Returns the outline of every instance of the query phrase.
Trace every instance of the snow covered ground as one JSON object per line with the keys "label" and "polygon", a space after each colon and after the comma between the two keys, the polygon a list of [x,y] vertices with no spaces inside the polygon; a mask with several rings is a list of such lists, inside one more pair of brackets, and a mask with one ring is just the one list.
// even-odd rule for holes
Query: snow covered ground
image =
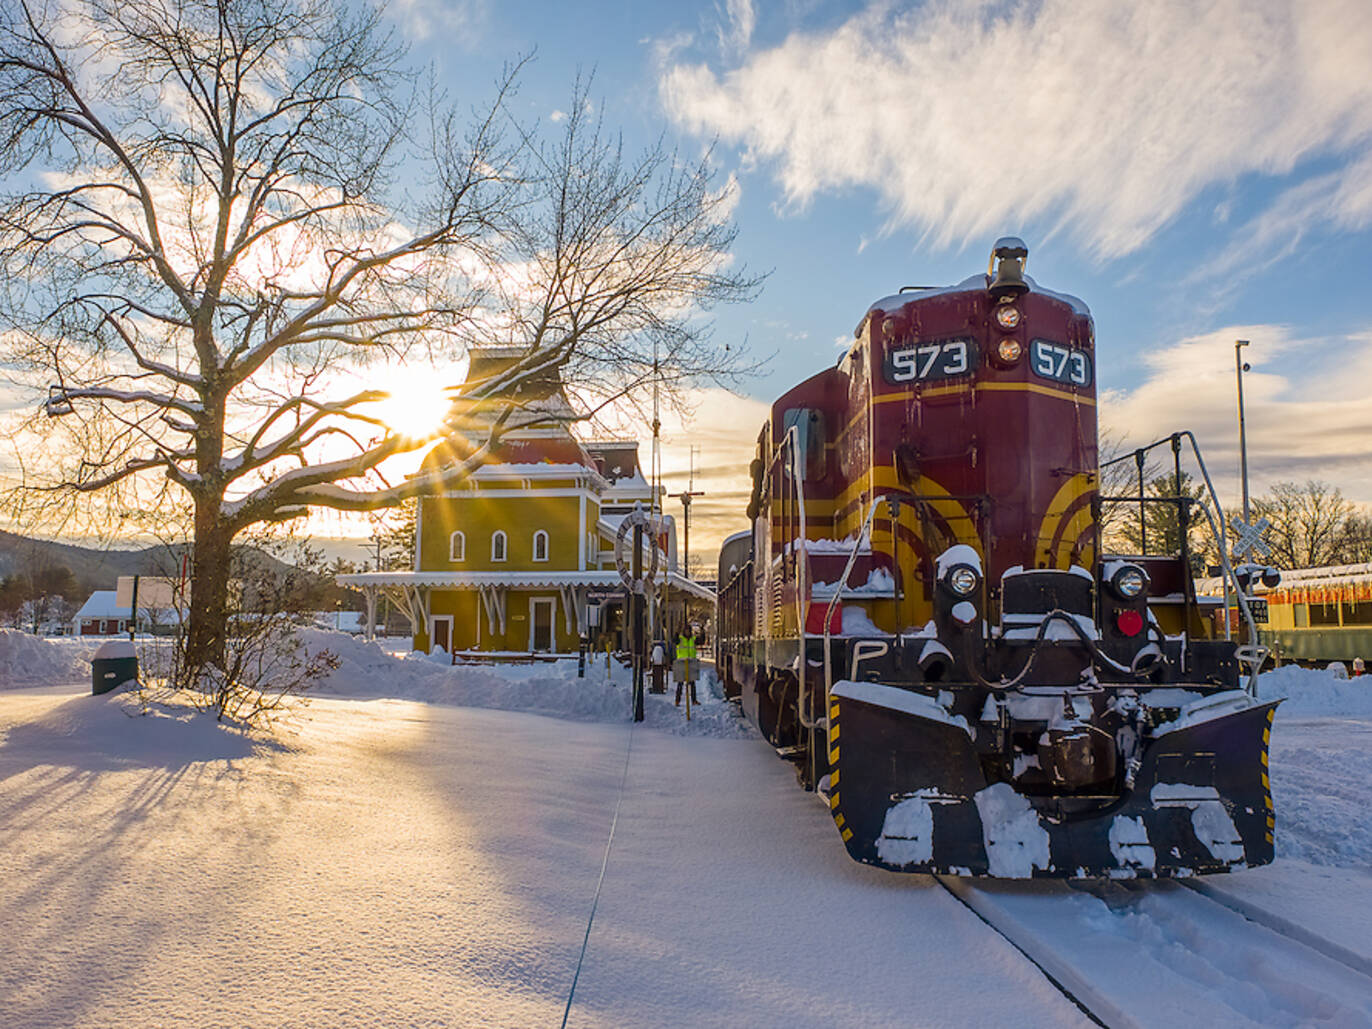
{"label": "snow covered ground", "polygon": [[[646,724],[630,727],[625,675],[598,662],[578,681],[574,663],[454,668],[420,658],[396,659],[372,644],[326,632],[307,634],[307,646],[333,649],[342,663],[309,703],[271,736],[236,733],[168,702],[137,718],[132,696],[90,697],[86,641],[44,641],[0,631],[0,1011],[7,1026],[558,1026],[577,978],[568,1026],[682,1026],[1069,1025],[1089,1023],[1022,955],[928,877],[892,875],[849,862],[823,809],[708,686],[690,724],[669,697],[649,696]],[[1356,981],[1289,983],[1289,940],[1247,934],[1242,917],[1220,926],[1170,900],[1179,891],[1191,907],[1205,899],[1175,886],[1053,897],[1032,886],[996,888],[1045,939],[1116,986],[1133,1024],[1372,1024],[1372,990],[1362,1005]],[[1372,957],[1362,926],[1372,909],[1372,840],[1365,811],[1372,774],[1372,685],[1284,669],[1262,679],[1263,692],[1288,692],[1271,740],[1279,858],[1275,866],[1206,881],[1265,912],[1316,929],[1342,958]]]}

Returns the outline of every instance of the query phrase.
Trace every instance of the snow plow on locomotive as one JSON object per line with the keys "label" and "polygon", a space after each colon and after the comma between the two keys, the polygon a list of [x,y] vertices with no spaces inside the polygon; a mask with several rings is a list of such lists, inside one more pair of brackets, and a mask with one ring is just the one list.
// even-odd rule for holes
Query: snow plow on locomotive
{"label": "snow plow on locomotive", "polygon": [[[1274,815],[1267,773],[1268,742],[1275,705],[1254,698],[1259,654],[1214,631],[1198,604],[1185,557],[1101,553],[1093,321],[1084,303],[1041,288],[1022,272],[1028,251],[1018,239],[998,240],[988,272],[949,288],[906,291],[872,304],[843,360],[783,394],[760,432],[747,530],[721,548],[717,661],[726,688],[782,756],[794,761],[803,786],[821,792],[852,858],[894,870],[1005,877],[1166,876],[1224,871],[1272,860]],[[1183,432],[1166,440],[1178,462],[1186,443],[1209,483],[1195,440]],[[1212,491],[1200,514],[1181,501],[1176,516],[1223,519]]]}

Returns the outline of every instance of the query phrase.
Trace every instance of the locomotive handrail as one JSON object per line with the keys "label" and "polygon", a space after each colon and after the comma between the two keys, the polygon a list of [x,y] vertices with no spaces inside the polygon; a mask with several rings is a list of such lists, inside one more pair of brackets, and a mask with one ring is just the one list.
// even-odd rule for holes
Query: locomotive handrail
{"label": "locomotive handrail", "polygon": [[783,445],[790,442],[791,464],[791,476],[794,484],[798,516],[798,546],[796,550],[797,588],[797,631],[802,651],[798,675],[803,684],[805,673],[804,644],[806,609],[808,598],[808,532],[803,481],[803,461],[805,457],[800,448],[798,425],[793,425],[787,432]]}
{"label": "locomotive handrail", "polygon": [[[831,635],[830,626],[834,608],[842,596],[863,541],[867,537],[879,505],[888,499],[886,494],[873,497],[867,516],[856,536],[854,544],[841,575],[837,582],[834,594],[826,608],[823,623],[825,688],[824,710],[827,714],[833,684]],[[804,685],[797,697],[801,723],[806,728],[813,728],[818,720],[814,719],[806,723],[804,704]],[[802,645],[801,664],[807,663]]]}
{"label": "locomotive handrail", "polygon": [[1189,442],[1206,487],[1214,512],[1205,504],[1201,505],[1218,545],[1225,607],[1225,638],[1230,641],[1232,637],[1228,616],[1231,579],[1238,608],[1249,631],[1249,638],[1253,645],[1252,656],[1243,658],[1250,667],[1248,690],[1251,696],[1256,697],[1258,672],[1266,655],[1266,650],[1257,644],[1258,632],[1247,600],[1229,561],[1225,537],[1221,528],[1224,524],[1223,509],[1194,435],[1190,430],[1183,430],[1100,465],[1101,469],[1128,460],[1138,460],[1139,456],[1160,446],[1167,445],[1177,449],[1179,440],[1183,437]]}
{"label": "locomotive handrail", "polygon": [[[1139,660],[1147,651],[1142,649],[1129,666],[1118,662],[1102,651],[1095,640],[1084,631],[1073,613],[1060,609],[1053,609],[1042,617],[1035,636],[1030,642],[1030,650],[1024,664],[1011,680],[1004,677],[998,682],[987,679],[972,659],[972,639],[969,635],[966,640],[966,655],[973,674],[982,686],[996,690],[1015,689],[1028,674],[1045,639],[1050,623],[1060,621],[1067,625],[1096,660],[1116,672],[1140,679],[1151,674],[1155,664],[1139,667]],[[1149,624],[1147,631],[1157,635],[1158,644],[1148,644],[1157,647],[1156,654],[1160,660],[1164,652],[1160,644],[1166,641],[1156,624]]]}

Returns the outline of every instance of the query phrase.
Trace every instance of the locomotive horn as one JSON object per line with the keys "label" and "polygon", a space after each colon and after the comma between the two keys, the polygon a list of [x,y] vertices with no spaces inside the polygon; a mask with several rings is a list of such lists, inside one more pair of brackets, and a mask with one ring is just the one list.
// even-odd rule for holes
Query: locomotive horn
{"label": "locomotive horn", "polygon": [[1009,300],[1030,290],[1023,277],[1028,251],[1023,242],[1015,237],[1004,237],[996,241],[988,267],[988,275],[994,270],[994,277],[987,289],[994,300]]}

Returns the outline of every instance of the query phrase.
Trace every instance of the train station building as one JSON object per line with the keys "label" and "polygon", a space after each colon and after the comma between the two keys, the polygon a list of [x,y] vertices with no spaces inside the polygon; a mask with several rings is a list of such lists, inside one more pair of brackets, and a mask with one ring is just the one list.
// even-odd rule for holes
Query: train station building
{"label": "train station building", "polygon": [[[616,563],[616,545],[625,550],[622,522],[637,509],[649,511],[663,500],[642,472],[636,440],[579,441],[570,429],[576,417],[556,368],[520,385],[517,399],[527,426],[505,432],[482,465],[454,487],[418,498],[412,570],[341,575],[338,582],[364,591],[371,626],[378,596],[387,595],[410,619],[415,650],[490,657],[576,652],[584,639],[595,649],[624,647],[625,591]],[[667,629],[714,606],[714,593],[678,572],[674,518],[663,514],[644,567],[656,566],[658,588],[667,596],[662,616]],[[524,354],[519,348],[484,348],[473,352],[466,380],[457,392],[458,397],[512,366]],[[455,435],[430,452],[418,474],[422,475],[464,460],[471,446]],[[490,403],[488,419],[493,419],[511,398],[499,397]]]}

